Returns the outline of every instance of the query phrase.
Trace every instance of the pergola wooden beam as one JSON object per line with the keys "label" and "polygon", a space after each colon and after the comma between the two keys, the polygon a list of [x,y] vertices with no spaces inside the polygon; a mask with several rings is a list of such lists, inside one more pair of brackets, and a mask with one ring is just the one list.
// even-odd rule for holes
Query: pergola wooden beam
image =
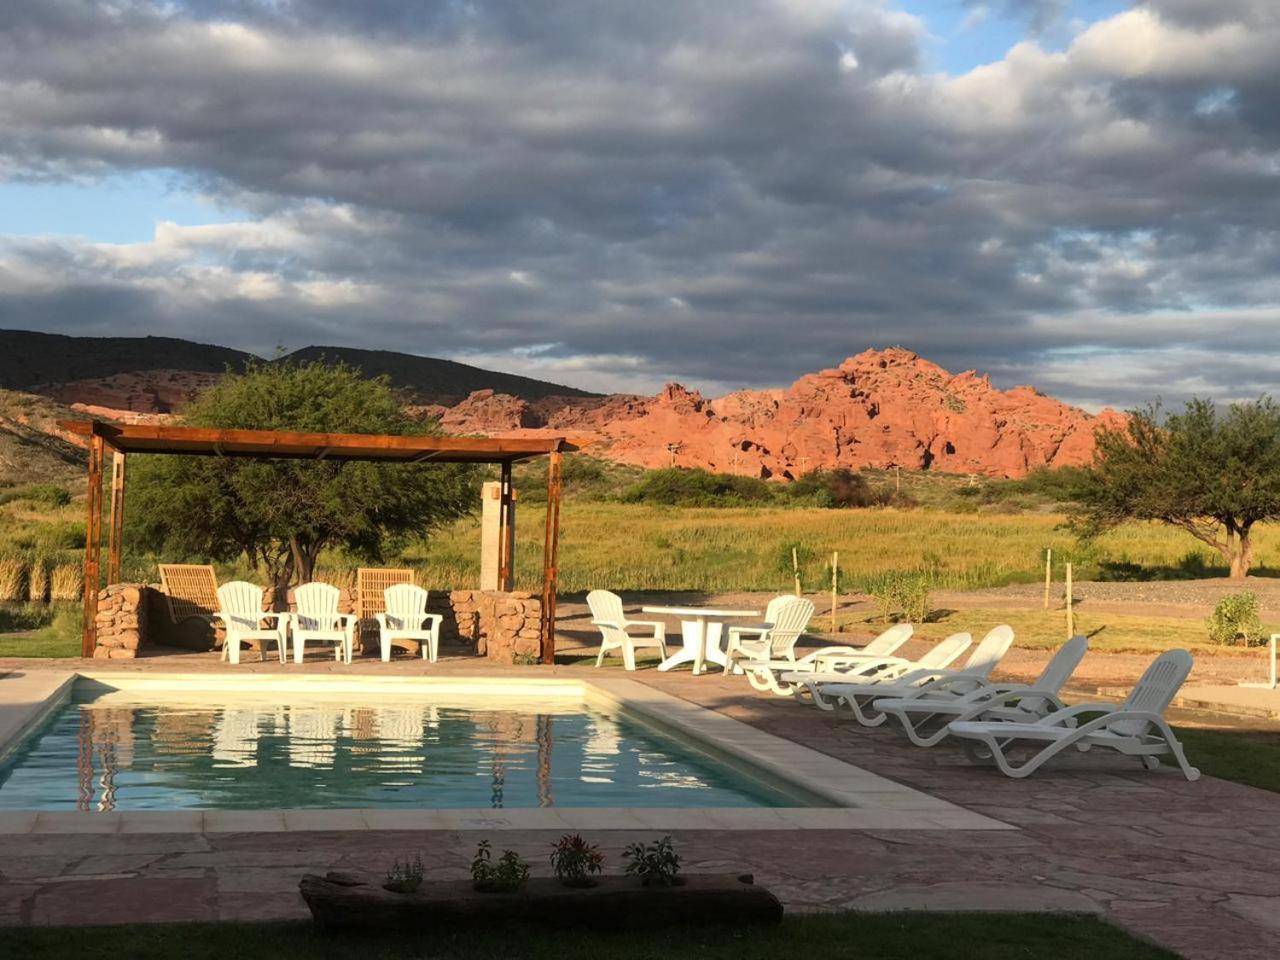
{"label": "pergola wooden beam", "polygon": [[548,456],[548,486],[541,615],[541,661],[554,662],[557,565],[563,452],[577,451],[585,442],[564,437],[520,438],[450,437],[312,433],[281,431],[235,430],[161,425],[108,424],[100,421],[63,420],[60,427],[86,438],[89,452],[82,655],[92,657],[96,643],[96,617],[100,585],[105,455],[108,448],[113,452],[107,575],[107,584],[120,582],[127,454],[134,453],[274,459],[308,459],[340,462],[437,463],[497,463],[501,469],[501,509],[500,566],[503,584],[510,575],[511,558],[507,547],[514,495],[511,483],[512,463]]}

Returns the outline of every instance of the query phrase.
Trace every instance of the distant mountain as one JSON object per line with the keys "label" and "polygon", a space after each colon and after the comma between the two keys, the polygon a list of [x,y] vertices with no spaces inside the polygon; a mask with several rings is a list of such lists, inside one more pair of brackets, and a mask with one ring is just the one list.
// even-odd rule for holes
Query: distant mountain
{"label": "distant mountain", "polygon": [[[171,413],[228,369],[237,369],[257,358],[252,354],[228,348],[166,337],[76,337],[28,331],[0,330],[0,388],[37,392],[67,404],[77,403],[144,413]],[[598,396],[578,389],[521,376],[486,370],[454,361],[392,352],[328,346],[310,346],[293,352],[283,359],[305,361],[326,358],[358,367],[368,376],[386,375],[417,404],[456,404],[473,392],[485,389],[531,401],[554,396],[584,398]]]}
{"label": "distant mountain", "polygon": [[413,394],[416,402],[452,405],[461,401],[473,392],[486,389],[532,401],[554,396],[586,398],[600,395],[570,387],[517,375],[492,371],[449,360],[410,355],[396,352],[325,346],[309,346],[289,354],[286,359],[304,361],[323,359],[342,362],[361,369],[368,376],[388,376],[394,385]]}
{"label": "distant mountain", "polygon": [[118,374],[159,368],[205,373],[221,373],[229,366],[237,368],[253,358],[251,354],[228,348],[163,337],[77,337],[29,331],[0,330],[0,387],[21,390],[40,385],[105,378]]}

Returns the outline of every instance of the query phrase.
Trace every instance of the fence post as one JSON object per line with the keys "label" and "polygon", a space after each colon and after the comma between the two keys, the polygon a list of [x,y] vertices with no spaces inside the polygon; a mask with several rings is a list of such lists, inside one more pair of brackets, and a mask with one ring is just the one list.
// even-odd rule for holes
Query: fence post
{"label": "fence post", "polygon": [[1045,573],[1045,581],[1043,601],[1043,605],[1044,609],[1048,610],[1050,605],[1051,577],[1052,549],[1046,549]]}
{"label": "fence post", "polygon": [[1065,566],[1066,623],[1067,638],[1069,639],[1074,636],[1075,632],[1074,628],[1073,603],[1072,564],[1068,562]]}
{"label": "fence post", "polygon": [[837,630],[837,618],[836,614],[837,606],[838,574],[838,551],[833,551],[832,562],[831,605],[831,633],[834,634]]}
{"label": "fence post", "polygon": [[794,592],[797,597],[802,596],[800,573],[798,562],[798,557],[797,548],[793,546],[792,551],[794,586]]}

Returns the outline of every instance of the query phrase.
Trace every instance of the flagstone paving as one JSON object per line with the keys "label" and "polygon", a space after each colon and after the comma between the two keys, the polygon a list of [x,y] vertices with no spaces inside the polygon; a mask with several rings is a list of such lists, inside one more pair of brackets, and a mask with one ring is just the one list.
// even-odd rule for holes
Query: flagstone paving
{"label": "flagstone paving", "polygon": [[[1191,959],[1280,957],[1280,796],[1208,777],[1189,784],[1173,769],[1145,772],[1138,763],[1098,753],[1064,755],[1026,782],[1006,779],[993,770],[970,766],[960,751],[914,749],[888,727],[865,729],[846,718],[752,692],[743,679],[641,670],[630,677],[1000,821],[1018,826],[1018,830],[675,831],[688,870],[748,871],[773,889],[793,911],[831,908],[1094,911]],[[0,838],[0,923],[70,924],[302,918],[308,914],[296,891],[302,873],[337,868],[382,872],[396,858],[420,851],[431,872],[441,878],[463,878],[479,835],[465,831],[316,830],[299,832],[209,833],[11,834]],[[320,661],[297,666],[242,664],[240,670],[370,674],[489,673],[501,668],[458,657],[429,667],[418,661],[341,665]],[[107,665],[106,670],[226,670],[210,655],[178,655]],[[495,841],[519,851],[541,872],[556,830],[502,832]],[[624,845],[649,833],[591,831],[614,865]],[[38,663],[7,661],[0,668],[43,669]],[[574,675],[589,667],[556,667],[555,675]],[[549,668],[505,669],[547,677]]]}

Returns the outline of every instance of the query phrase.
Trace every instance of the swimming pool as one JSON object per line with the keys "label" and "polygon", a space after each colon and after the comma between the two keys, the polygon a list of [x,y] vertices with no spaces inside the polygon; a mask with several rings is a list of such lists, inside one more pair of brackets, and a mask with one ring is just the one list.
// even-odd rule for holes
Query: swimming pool
{"label": "swimming pool", "polygon": [[272,696],[149,695],[76,683],[69,696],[0,764],[0,809],[91,811],[183,809],[508,808],[566,807],[723,808],[798,806],[796,794],[752,776],[623,712],[603,710],[568,697],[386,694],[360,701],[352,696],[282,692]]}

